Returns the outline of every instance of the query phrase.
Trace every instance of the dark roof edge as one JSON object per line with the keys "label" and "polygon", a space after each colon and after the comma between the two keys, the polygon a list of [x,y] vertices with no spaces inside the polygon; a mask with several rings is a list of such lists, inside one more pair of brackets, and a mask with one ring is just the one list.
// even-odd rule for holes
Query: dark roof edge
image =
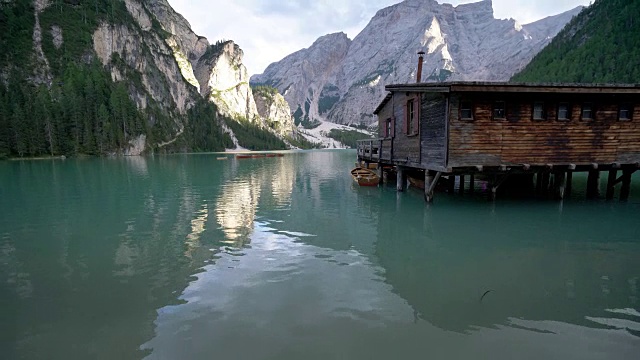
{"label": "dark roof edge", "polygon": [[582,88],[586,89],[599,88],[624,89],[636,89],[640,90],[640,84],[615,84],[593,83],[523,83],[501,82],[488,82],[466,81],[452,81],[454,82],[422,83],[394,84],[390,84],[384,87],[388,91],[404,91],[408,90],[421,91],[433,91],[439,88],[445,88],[466,87],[485,87],[518,88]]}
{"label": "dark roof edge", "polygon": [[374,115],[378,115],[378,114],[387,103],[392,97],[392,93],[390,92],[388,93],[387,93],[385,97],[374,111],[373,113]]}

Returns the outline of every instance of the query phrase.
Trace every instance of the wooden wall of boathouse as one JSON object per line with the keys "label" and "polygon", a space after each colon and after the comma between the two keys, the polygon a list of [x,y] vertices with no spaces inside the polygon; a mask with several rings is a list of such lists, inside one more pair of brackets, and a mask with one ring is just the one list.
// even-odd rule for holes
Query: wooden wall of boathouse
{"label": "wooden wall of boathouse", "polygon": [[[451,168],[480,165],[487,166],[498,166],[502,164],[582,164],[597,163],[604,164],[637,162],[640,155],[640,106],[637,95],[614,94],[514,93],[459,93],[450,94],[449,120],[449,161],[447,165]],[[496,101],[505,101],[506,115],[504,119],[493,119],[493,107]],[[460,105],[462,101],[472,103],[473,111],[473,120],[461,119]],[[630,104],[633,116],[631,120],[619,120],[619,108],[620,104]],[[567,103],[571,112],[568,120],[557,120],[557,110],[560,103]],[[590,120],[582,120],[582,105],[590,102],[594,110],[594,118]],[[533,107],[536,102],[544,103],[544,119],[533,119]]]}
{"label": "wooden wall of boathouse", "polygon": [[447,139],[448,131],[447,127],[448,121],[447,113],[448,103],[448,98],[446,94],[436,93],[422,93],[421,116],[420,122],[421,152],[421,163],[424,168],[433,169],[444,169],[447,165]]}
{"label": "wooden wall of boathouse", "polygon": [[[408,92],[395,92],[391,100],[385,105],[383,110],[386,114],[389,108],[390,109],[394,123],[393,149],[392,160],[401,163],[405,163],[408,165],[420,163],[420,156],[421,152],[420,145],[419,125],[422,121],[417,121],[414,129],[408,129],[407,124],[407,105],[409,101],[418,101],[420,94]],[[416,103],[416,120],[420,119],[420,106]]]}

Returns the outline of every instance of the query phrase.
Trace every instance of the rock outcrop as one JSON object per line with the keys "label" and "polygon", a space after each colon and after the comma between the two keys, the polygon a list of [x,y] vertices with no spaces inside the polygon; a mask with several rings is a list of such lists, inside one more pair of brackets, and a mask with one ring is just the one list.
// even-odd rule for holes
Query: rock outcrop
{"label": "rock outcrop", "polygon": [[[293,129],[292,121],[288,121],[279,113],[272,118],[273,111],[267,111],[265,116],[259,115],[249,82],[249,74],[243,63],[243,51],[232,41],[219,42],[211,45],[207,39],[194,33],[186,19],[174,11],[166,0],[125,0],[126,7],[141,29],[145,32],[145,36],[139,36],[134,29],[121,25],[102,24],[94,33],[94,49],[101,61],[106,67],[111,62],[113,54],[117,53],[129,66],[139,71],[145,89],[135,96],[140,107],[144,107],[145,92],[162,104],[175,105],[180,113],[184,113],[195,100],[194,93],[198,93],[203,97],[215,103],[222,114],[233,119],[246,119],[266,128],[269,124],[279,134],[290,133]],[[112,76],[115,81],[124,77],[117,67],[112,67]],[[141,51],[144,47],[150,49],[152,57],[142,56]],[[151,32],[145,31],[160,26],[163,37],[157,35],[159,31]],[[167,94],[166,87],[157,86],[159,80],[169,84]],[[279,103],[280,112],[286,111]],[[181,131],[182,126],[178,126],[177,131]]]}
{"label": "rock outcrop", "polygon": [[270,91],[260,88],[256,88],[253,92],[258,114],[264,121],[266,126],[282,137],[293,135],[294,123],[289,105],[283,96],[276,92]]}
{"label": "rock outcrop", "polygon": [[380,10],[352,42],[343,34],[332,34],[318,39],[310,48],[301,50],[268,67],[263,74],[252,76],[252,83],[272,85],[282,92],[292,109],[297,109],[299,117],[317,118],[339,123],[371,123],[375,121],[372,112],[383,96],[385,84],[414,82],[417,63],[416,52],[426,51],[422,81],[466,80],[487,81],[506,81],[530,61],[582,7],[526,25],[521,25],[512,19],[504,20],[494,19],[491,0],[456,6],[439,4],[434,0],[406,0],[401,3]]}

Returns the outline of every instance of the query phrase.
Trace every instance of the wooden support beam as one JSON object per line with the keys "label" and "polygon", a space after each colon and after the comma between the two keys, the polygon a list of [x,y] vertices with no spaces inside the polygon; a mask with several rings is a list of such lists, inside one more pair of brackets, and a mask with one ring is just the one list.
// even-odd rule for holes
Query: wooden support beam
{"label": "wooden support beam", "polygon": [[609,171],[609,172],[607,184],[606,199],[611,201],[614,197],[615,185],[616,184],[617,170],[613,169]]}
{"label": "wooden support beam", "polygon": [[587,184],[587,198],[591,199],[596,198],[601,194],[599,194],[600,180],[600,171],[596,170],[591,170],[589,172]]}
{"label": "wooden support beam", "polygon": [[572,186],[573,172],[569,171],[566,174],[566,180],[565,197],[570,197],[572,192]]}
{"label": "wooden support beam", "polygon": [[425,191],[424,195],[426,203],[433,203],[435,187],[440,178],[442,174],[441,172],[433,173],[435,172],[426,170],[425,173]]}
{"label": "wooden support beam", "polygon": [[613,169],[619,169],[621,168],[621,164],[619,163],[612,163],[611,166]]}
{"label": "wooden support beam", "polygon": [[469,186],[469,193],[472,194],[475,192],[475,175],[473,174],[470,175]]}
{"label": "wooden support beam", "polygon": [[460,175],[459,178],[459,194],[463,195],[465,191],[465,175]]}
{"label": "wooden support beam", "polygon": [[550,186],[550,182],[551,174],[548,172],[543,172],[542,175],[542,182],[541,186],[542,186],[541,190],[543,194],[547,194],[549,190]]}
{"label": "wooden support beam", "polygon": [[531,167],[531,165],[529,164],[523,164],[522,167],[523,165],[523,170],[525,171],[529,171]]}
{"label": "wooden support beam", "polygon": [[449,175],[448,178],[448,192],[449,194],[453,194],[455,191],[455,176],[453,175]]}
{"label": "wooden support beam", "polygon": [[629,199],[631,187],[631,183],[632,175],[636,170],[629,169],[625,169],[624,171],[623,169],[623,177],[622,186],[620,194],[620,200],[622,201],[626,201]]}
{"label": "wooden support beam", "polygon": [[564,199],[566,187],[566,172],[562,171],[559,171],[554,174],[554,189],[555,197],[560,200]]}
{"label": "wooden support beam", "polygon": [[490,199],[491,201],[495,201],[497,197],[497,191],[502,184],[506,181],[510,174],[506,173],[507,174],[502,175],[499,177],[494,177],[493,182],[491,185]]}
{"label": "wooden support beam", "polygon": [[568,170],[572,170],[570,171],[576,170],[576,164],[569,164],[568,166]]}
{"label": "wooden support beam", "polygon": [[598,169],[598,165],[597,163],[593,163],[592,162],[591,167],[593,170],[597,170]]}
{"label": "wooden support beam", "polygon": [[481,165],[476,165],[475,167],[477,172],[483,172],[484,167]]}
{"label": "wooden support beam", "polygon": [[407,179],[406,176],[406,172],[404,168],[398,166],[397,171],[397,180],[396,178],[397,186],[397,191],[402,193],[405,189]]}

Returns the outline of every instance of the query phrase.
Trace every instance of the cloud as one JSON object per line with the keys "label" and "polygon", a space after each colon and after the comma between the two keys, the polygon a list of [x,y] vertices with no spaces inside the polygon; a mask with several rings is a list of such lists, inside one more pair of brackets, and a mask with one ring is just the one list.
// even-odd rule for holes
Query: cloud
{"label": "cloud", "polygon": [[[378,10],[401,1],[398,0],[314,0],[244,0],[226,1],[186,0],[168,0],[172,7],[189,21],[194,31],[199,35],[206,36],[211,43],[222,39],[235,41],[245,52],[244,62],[250,73],[260,73],[271,63],[280,60],[287,55],[310,45],[320,36],[341,31],[346,33],[352,40],[365,26]],[[589,0],[538,0],[534,2],[529,0],[493,0],[494,15],[498,18],[513,18],[524,24],[551,15],[557,14],[580,5],[588,5]],[[463,0],[441,1],[456,5],[475,1]]]}

